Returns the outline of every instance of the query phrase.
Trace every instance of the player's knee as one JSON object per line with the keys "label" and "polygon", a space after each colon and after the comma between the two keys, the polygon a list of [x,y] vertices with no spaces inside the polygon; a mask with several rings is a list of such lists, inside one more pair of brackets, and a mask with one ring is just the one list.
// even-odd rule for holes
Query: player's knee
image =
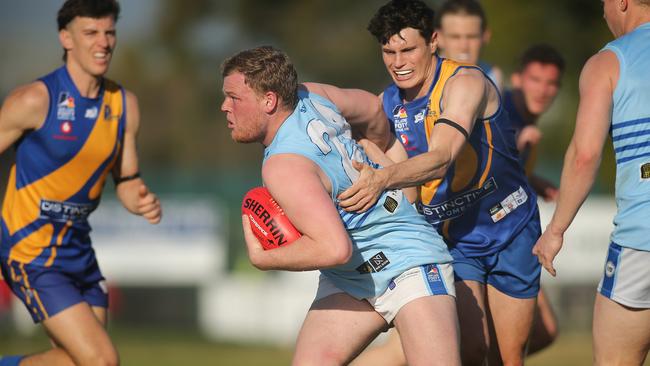
{"label": "player's knee", "polygon": [[109,348],[100,350],[100,348],[84,356],[80,363],[81,365],[106,366],[119,366],[120,362],[118,352],[112,347]]}

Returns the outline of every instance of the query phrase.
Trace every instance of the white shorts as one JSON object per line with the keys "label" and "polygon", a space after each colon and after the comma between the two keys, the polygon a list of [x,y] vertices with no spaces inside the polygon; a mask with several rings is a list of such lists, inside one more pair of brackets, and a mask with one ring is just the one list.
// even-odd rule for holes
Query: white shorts
{"label": "white shorts", "polygon": [[611,242],[609,248],[603,276],[598,287],[598,292],[618,303],[633,308],[650,308],[650,252],[620,246]]}
{"label": "white shorts", "polygon": [[[412,301],[421,297],[439,295],[450,295],[455,297],[454,276],[452,267],[450,263],[444,264],[430,264],[412,268],[404,272],[391,281],[387,290],[382,294],[378,296],[366,299],[383,318],[384,318],[389,325],[403,306]],[[344,292],[338,288],[325,276],[321,274],[319,280],[318,288],[314,302],[331,295]]]}

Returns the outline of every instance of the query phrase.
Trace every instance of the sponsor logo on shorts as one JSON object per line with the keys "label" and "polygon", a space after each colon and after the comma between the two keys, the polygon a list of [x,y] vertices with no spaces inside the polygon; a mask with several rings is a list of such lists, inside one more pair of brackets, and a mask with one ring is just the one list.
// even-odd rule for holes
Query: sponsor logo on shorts
{"label": "sponsor logo on shorts", "polygon": [[107,285],[106,280],[102,280],[98,282],[98,286],[99,286],[101,290],[104,294],[108,294],[108,289]]}
{"label": "sponsor logo on shorts", "polygon": [[427,269],[427,278],[429,282],[437,282],[441,281],[441,280],[438,268],[436,266],[430,265]]}
{"label": "sponsor logo on shorts", "polygon": [[427,219],[430,223],[436,224],[440,222],[457,218],[461,216],[470,208],[483,198],[495,192],[498,188],[494,177],[490,177],[480,188],[465,192],[451,199],[436,205],[427,205],[420,202],[418,205],[418,211],[425,215]]}
{"label": "sponsor logo on shorts", "polygon": [[650,163],[644,163],[646,164],[641,165],[640,169],[641,179],[646,180],[650,180]]}
{"label": "sponsor logo on shorts", "polygon": [[390,262],[383,252],[378,252],[380,253],[376,254],[368,260],[356,268],[357,271],[362,274],[378,272],[384,269]]}
{"label": "sponsor logo on shorts", "polygon": [[608,260],[605,266],[605,275],[608,277],[612,277],[614,274],[615,270],[615,266],[613,262]]}
{"label": "sponsor logo on shorts", "polygon": [[97,206],[97,202],[83,204],[64,202],[45,200],[41,200],[40,205],[40,217],[49,219],[53,221],[65,222],[69,221],[76,222],[85,222],[90,214],[94,211]]}

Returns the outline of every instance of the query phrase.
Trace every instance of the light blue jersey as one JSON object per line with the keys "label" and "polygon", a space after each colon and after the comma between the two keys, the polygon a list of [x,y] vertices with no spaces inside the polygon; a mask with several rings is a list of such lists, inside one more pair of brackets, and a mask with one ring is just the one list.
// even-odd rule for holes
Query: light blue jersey
{"label": "light blue jersey", "polygon": [[650,23],[645,23],[629,33],[609,43],[604,49],[615,53],[619,62],[619,79],[613,95],[613,103],[611,133],[614,146],[617,167],[616,184],[616,196],[618,211],[614,219],[614,231],[612,235],[612,241],[619,245],[650,252],[650,83]]}
{"label": "light blue jersey", "polygon": [[320,271],[339,288],[358,299],[378,296],[385,292],[391,280],[411,268],[430,263],[449,263],[452,259],[442,239],[437,233],[414,208],[403,195],[401,190],[384,192],[375,206],[365,213],[349,213],[338,207],[336,197],[357,179],[359,173],[352,167],[352,160],[372,164],[361,147],[352,139],[349,125],[330,101],[318,95],[300,90],[298,104],[294,111],[281,126],[270,145],[265,150],[265,160],[276,154],[288,153],[301,155],[313,161],[329,178],[332,188],[331,197],[352,240],[353,253],[349,263]]}

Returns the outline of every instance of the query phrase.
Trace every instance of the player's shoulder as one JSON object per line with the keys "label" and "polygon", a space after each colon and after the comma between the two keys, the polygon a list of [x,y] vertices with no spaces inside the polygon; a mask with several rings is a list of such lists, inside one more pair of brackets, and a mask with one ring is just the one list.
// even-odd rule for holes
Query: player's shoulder
{"label": "player's shoulder", "polygon": [[581,74],[581,80],[597,78],[609,77],[611,79],[617,79],[619,71],[619,61],[617,55],[612,51],[605,49],[593,55],[588,59],[583,67]]}
{"label": "player's shoulder", "polygon": [[50,97],[46,85],[40,81],[35,81],[28,84],[20,86],[11,91],[5,100],[2,107],[3,114],[7,114],[11,115],[27,124],[26,128],[33,128],[38,127],[37,124],[41,123],[48,110]]}

